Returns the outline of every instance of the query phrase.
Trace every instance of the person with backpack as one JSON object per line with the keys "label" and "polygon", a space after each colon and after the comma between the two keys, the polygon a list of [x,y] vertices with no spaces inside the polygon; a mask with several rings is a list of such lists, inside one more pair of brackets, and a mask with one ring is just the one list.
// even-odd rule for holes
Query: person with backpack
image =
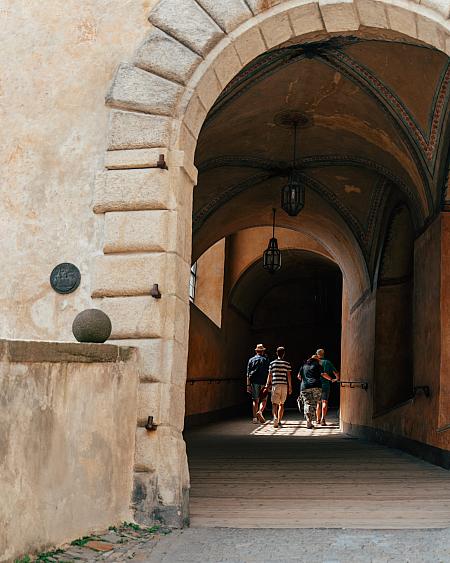
{"label": "person with backpack", "polygon": [[317,356],[314,355],[306,361],[300,369],[298,376],[298,378],[301,382],[301,387],[300,396],[304,405],[304,413],[308,429],[314,428],[313,421],[316,414],[317,404],[321,400],[322,392],[322,377],[327,380],[332,380],[333,378],[323,371]]}
{"label": "person with backpack", "polygon": [[247,392],[251,394],[252,404],[253,423],[265,423],[263,412],[266,406],[267,398],[260,400],[261,393],[266,383],[269,370],[269,361],[265,353],[266,349],[263,344],[258,344],[255,350],[256,354],[251,358],[249,359],[247,367]]}

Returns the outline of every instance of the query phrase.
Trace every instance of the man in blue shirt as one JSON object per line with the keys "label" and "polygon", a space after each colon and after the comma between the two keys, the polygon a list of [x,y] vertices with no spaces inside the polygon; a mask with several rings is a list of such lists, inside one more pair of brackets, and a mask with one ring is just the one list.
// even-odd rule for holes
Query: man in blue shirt
{"label": "man in blue shirt", "polygon": [[[324,426],[326,425],[326,417],[328,410],[328,404],[331,388],[330,381],[322,377],[322,393],[321,400],[317,404],[316,416],[317,422]],[[316,355],[320,362],[323,372],[329,375],[332,381],[339,381],[340,377],[338,372],[332,362],[326,359],[325,356],[324,349],[317,349]]]}
{"label": "man in blue shirt", "polygon": [[266,405],[267,399],[260,400],[260,394],[266,383],[269,369],[269,361],[265,353],[265,348],[262,344],[258,344],[255,350],[256,354],[248,361],[247,372],[247,392],[251,394],[252,400],[253,422],[257,424],[258,421],[264,424],[265,420],[262,414]]}

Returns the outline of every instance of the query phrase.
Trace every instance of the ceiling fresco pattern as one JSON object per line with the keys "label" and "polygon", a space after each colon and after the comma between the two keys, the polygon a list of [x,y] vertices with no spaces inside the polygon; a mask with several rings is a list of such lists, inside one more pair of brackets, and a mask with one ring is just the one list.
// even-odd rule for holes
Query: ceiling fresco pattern
{"label": "ceiling fresco pattern", "polygon": [[281,188],[292,165],[292,132],[275,124],[275,115],[286,109],[302,112],[308,119],[308,124],[299,131],[299,151],[295,163],[301,170],[304,184],[337,212],[349,227],[361,248],[369,270],[374,272],[377,250],[387,214],[402,201],[408,206],[415,232],[419,232],[441,209],[447,160],[450,83],[450,58],[437,50],[404,41],[375,40],[350,37],[300,45],[293,45],[267,52],[251,63],[228,84],[209,113],[199,137],[196,155],[199,179],[194,195],[193,226],[195,238],[218,209],[225,205],[238,205],[240,194],[256,186],[265,189]]}

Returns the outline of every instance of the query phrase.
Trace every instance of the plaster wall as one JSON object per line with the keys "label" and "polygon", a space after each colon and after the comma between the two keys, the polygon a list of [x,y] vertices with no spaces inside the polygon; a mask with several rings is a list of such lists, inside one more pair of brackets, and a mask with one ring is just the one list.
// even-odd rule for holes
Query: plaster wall
{"label": "plaster wall", "polygon": [[[0,16],[4,40],[0,49],[2,122],[2,130],[6,133],[0,146],[1,177],[0,190],[0,236],[2,243],[2,275],[0,279],[0,337],[63,340],[72,339],[71,324],[76,314],[91,304],[91,258],[100,246],[97,239],[102,237],[103,221],[92,213],[92,202],[95,172],[104,164],[108,117],[105,96],[118,63],[129,58],[150,27],[147,17],[156,0],[85,0],[81,3],[74,0],[53,0],[49,2],[30,2],[26,0],[5,0],[1,5]],[[67,296],[58,295],[50,288],[49,275],[54,266],[65,261],[73,262],[81,269],[82,279],[79,289]]]}
{"label": "plaster wall", "polygon": [[138,365],[136,349],[107,345],[12,341],[0,340],[0,474],[0,561],[9,561],[23,554],[52,547],[132,518],[131,503],[137,404]]}
{"label": "plaster wall", "polygon": [[443,213],[416,241],[414,254],[413,340],[414,386],[430,386],[431,397],[427,398],[421,393],[411,400],[378,416],[374,416],[373,390],[374,386],[374,354],[375,294],[369,297],[353,314],[349,315],[348,330],[343,338],[343,356],[345,360],[342,377],[365,380],[370,384],[367,392],[357,389],[343,389],[341,397],[342,402],[341,417],[345,428],[352,431],[352,425],[383,431],[391,436],[406,438],[445,450],[450,449],[450,437],[446,420],[449,413],[441,391],[446,392],[449,376],[448,365],[442,362],[441,352],[448,336],[448,319],[441,315],[446,311],[446,293],[441,294],[442,280],[446,279],[446,254],[449,218]]}
{"label": "plaster wall", "polygon": [[197,277],[195,301],[196,306],[202,311],[220,328],[222,319],[222,308],[224,277],[225,247],[225,239],[222,239],[205,252],[197,261]]}

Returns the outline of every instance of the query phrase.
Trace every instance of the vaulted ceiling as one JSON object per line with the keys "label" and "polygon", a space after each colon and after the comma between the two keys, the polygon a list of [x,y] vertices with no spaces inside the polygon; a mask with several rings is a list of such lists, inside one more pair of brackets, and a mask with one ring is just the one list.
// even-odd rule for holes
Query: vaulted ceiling
{"label": "vaulted ceiling", "polygon": [[[370,271],[374,269],[378,239],[387,213],[402,200],[408,207],[417,233],[440,209],[448,151],[447,126],[450,89],[450,59],[439,51],[403,40],[390,41],[349,37],[301,45],[292,45],[267,52],[248,65],[226,88],[210,111],[199,138],[196,155],[199,179],[194,195],[194,240],[208,224],[220,218],[220,209],[228,207],[227,217],[245,215],[252,199],[243,195],[252,190],[254,203],[271,193],[272,205],[279,205],[279,191],[286,179],[287,170],[292,161],[293,139],[292,131],[274,124],[279,113],[288,110],[300,111],[309,121],[299,132],[297,167],[301,167],[307,195],[317,208],[317,196],[346,223],[360,246]],[[268,224],[265,217],[260,224]]]}

